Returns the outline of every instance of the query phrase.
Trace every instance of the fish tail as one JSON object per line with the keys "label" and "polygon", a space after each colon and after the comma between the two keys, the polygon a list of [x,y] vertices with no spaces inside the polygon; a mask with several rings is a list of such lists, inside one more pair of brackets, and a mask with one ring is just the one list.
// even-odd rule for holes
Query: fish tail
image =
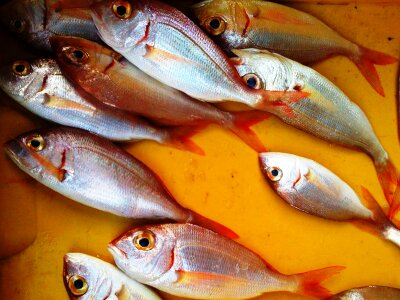
{"label": "fish tail", "polygon": [[171,146],[181,150],[188,151],[200,155],[205,155],[204,150],[191,140],[192,135],[193,136],[206,127],[204,126],[197,126],[195,127],[177,127],[169,130],[167,138],[163,140],[162,144]]}
{"label": "fish tail", "polygon": [[218,223],[203,216],[192,211],[190,211],[190,218],[187,222],[195,224],[209,229],[226,237],[232,239],[236,239],[240,237],[235,233],[235,232],[221,224]]}
{"label": "fish tail", "polygon": [[331,292],[326,288],[321,285],[321,283],[333,276],[335,276],[346,268],[342,266],[332,266],[334,267],[329,267],[299,274],[295,275],[300,278],[300,282],[298,288],[296,292],[299,294],[319,298],[325,298],[330,296]]}
{"label": "fish tail", "polygon": [[399,177],[396,169],[393,163],[389,159],[385,164],[376,166],[379,180],[387,201],[389,205],[389,219],[393,219],[396,213],[400,207],[400,192],[398,191],[399,183]]}
{"label": "fish tail", "polygon": [[291,109],[290,104],[295,103],[307,98],[311,93],[300,91],[273,91],[259,90],[260,95],[262,99],[253,107],[257,109],[273,113],[278,108],[283,109],[289,116],[293,114],[292,107]]}
{"label": "fish tail", "polygon": [[369,49],[361,46],[359,46],[359,51],[358,55],[353,55],[351,58],[358,68],[363,75],[370,84],[381,96],[386,96],[383,88],[378,74],[376,69],[374,65],[385,65],[395,63],[397,59],[387,54]]}
{"label": "fish tail", "polygon": [[270,117],[270,113],[259,111],[244,111],[242,112],[235,112],[231,113],[233,117],[233,122],[228,126],[230,130],[249,146],[257,152],[266,152],[267,150],[254,131],[250,129],[250,127]]}

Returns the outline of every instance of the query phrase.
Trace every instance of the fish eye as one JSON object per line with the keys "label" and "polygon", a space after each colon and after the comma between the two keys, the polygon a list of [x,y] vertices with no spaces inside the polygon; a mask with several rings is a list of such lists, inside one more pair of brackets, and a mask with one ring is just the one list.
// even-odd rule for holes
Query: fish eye
{"label": "fish eye", "polygon": [[136,234],[133,240],[133,243],[135,247],[139,250],[146,251],[152,250],[154,248],[155,244],[155,238],[154,234],[150,231],[141,231]]}
{"label": "fish eye", "polygon": [[271,181],[276,182],[280,180],[282,178],[283,174],[282,170],[276,167],[272,167],[267,169],[267,175]]}
{"label": "fish eye", "polygon": [[262,82],[259,76],[253,73],[248,73],[242,77],[244,81],[249,88],[256,89],[261,89],[263,85],[262,86]]}
{"label": "fish eye", "polygon": [[66,47],[62,49],[62,51],[65,55],[66,58],[71,62],[75,64],[80,65],[86,63],[89,58],[89,54],[85,51],[81,49],[73,47]]}
{"label": "fish eye", "polygon": [[43,137],[40,135],[35,134],[30,136],[26,139],[26,143],[27,147],[35,151],[36,152],[38,152],[44,149],[46,145],[46,143]]}
{"label": "fish eye", "polygon": [[23,20],[17,19],[15,19],[11,21],[10,24],[11,29],[13,32],[20,33],[24,32],[24,31],[26,27],[26,22]]}
{"label": "fish eye", "polygon": [[205,27],[208,32],[212,35],[216,36],[222,34],[226,29],[226,22],[223,18],[219,17],[211,17],[205,21]]}
{"label": "fish eye", "polygon": [[20,76],[25,76],[30,74],[32,70],[31,65],[26,61],[17,61],[13,63],[12,68],[13,72],[17,75]]}
{"label": "fish eye", "polygon": [[87,281],[83,277],[76,275],[72,276],[71,276],[68,281],[68,287],[71,293],[76,296],[80,296],[84,295],[87,291],[88,290],[88,286]]}
{"label": "fish eye", "polygon": [[118,18],[123,19],[127,19],[131,16],[132,12],[132,8],[130,3],[128,1],[118,0],[113,3],[112,8],[113,12]]}

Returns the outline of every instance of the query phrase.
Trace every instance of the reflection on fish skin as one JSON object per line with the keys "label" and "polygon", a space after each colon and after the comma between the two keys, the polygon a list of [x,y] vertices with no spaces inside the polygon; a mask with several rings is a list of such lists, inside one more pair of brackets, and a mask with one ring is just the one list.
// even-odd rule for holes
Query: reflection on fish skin
{"label": "reflection on fish skin", "polygon": [[346,39],[318,19],[308,14],[286,6],[268,1],[254,0],[207,0],[193,5],[192,12],[200,26],[212,36],[222,46],[228,51],[236,49],[254,48],[268,50],[278,53],[302,63],[313,63],[337,55],[345,55],[354,62],[368,82],[381,96],[385,95],[379,76],[374,65],[385,65],[394,63],[398,60],[392,56],[360,46]]}
{"label": "reflection on fish skin", "polygon": [[231,50],[240,58],[236,58],[238,71],[244,80],[249,80],[248,85],[260,81],[259,88],[270,90],[291,90],[299,89],[309,92],[309,96],[301,102],[290,104],[293,113],[289,117],[284,109],[281,114],[275,114],[286,123],[325,140],[351,148],[357,148],[366,153],[373,159],[379,179],[387,201],[392,208],[396,207],[396,203],[400,203],[396,191],[398,191],[399,175],[395,167],[377,137],[369,121],[363,111],[354,103],[337,87],[330,81],[314,70],[282,56],[265,50],[249,49]]}
{"label": "reflection on fish skin", "polygon": [[110,299],[127,300],[131,299],[144,300],[162,300],[157,294],[149,288],[133,280],[128,277],[113,265],[95,257],[79,253],[69,253],[64,256],[63,281],[67,291],[71,299],[89,300],[98,299]]}
{"label": "reflection on fish skin", "polygon": [[396,300],[400,299],[400,289],[388,287],[380,286],[369,286],[367,287],[357,288],[346,291],[343,292],[328,298],[325,300]]}
{"label": "reflection on fish skin", "polygon": [[400,247],[400,231],[396,227],[387,217],[382,209],[370,193],[366,189],[362,188],[363,198],[363,202],[358,196],[351,187],[336,175],[321,165],[309,159],[294,155],[285,153],[268,152],[259,155],[259,161],[261,170],[268,182],[280,197],[293,207],[307,213],[330,220],[355,222],[357,226],[389,241]]}
{"label": "reflection on fish skin", "polygon": [[79,129],[64,127],[55,127],[46,129],[37,130],[24,134],[4,145],[6,151],[19,168],[46,186],[73,200],[88,206],[122,217],[143,220],[173,220],[177,222],[190,222],[200,224],[232,238],[238,237],[234,232],[221,225],[179,205],[167,190],[157,175],[142,163],[123,150],[107,140]]}
{"label": "reflection on fish skin", "polygon": [[330,295],[329,291],[321,285],[322,282],[339,273],[344,267],[331,267],[304,273],[291,275],[284,275],[274,269],[259,256],[243,246],[214,232],[195,225],[187,224],[166,224],[155,226],[147,226],[134,229],[119,237],[109,244],[109,250],[113,256],[117,266],[133,279],[173,295],[197,299],[245,299],[255,297],[267,292],[280,291],[286,291],[314,297],[326,297]]}

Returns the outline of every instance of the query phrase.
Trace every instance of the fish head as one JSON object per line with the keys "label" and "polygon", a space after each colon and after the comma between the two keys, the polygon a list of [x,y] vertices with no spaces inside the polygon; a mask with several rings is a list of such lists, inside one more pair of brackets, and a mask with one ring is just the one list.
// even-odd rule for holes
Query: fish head
{"label": "fish head", "polygon": [[146,37],[147,33],[147,29],[151,16],[146,10],[146,5],[143,4],[144,1],[132,0],[107,0],[95,4],[91,7],[92,17],[99,34],[105,43],[117,51],[121,53],[128,51]]}
{"label": "fish head", "polygon": [[64,256],[63,278],[66,289],[71,299],[88,300],[96,298],[97,299],[106,299],[110,289],[111,281],[109,277],[101,267],[98,259],[81,253],[69,253]]}
{"label": "fish head", "polygon": [[169,230],[167,226],[156,226],[152,227],[148,226],[132,230],[111,242],[108,247],[118,267],[132,278],[144,283],[153,281],[159,278],[171,269],[174,263],[174,252],[176,241],[174,234]]}
{"label": "fish head", "polygon": [[200,27],[206,31],[212,38],[216,40],[218,44],[228,51],[233,48],[242,47],[242,46],[246,39],[246,30],[249,24],[249,18],[250,18],[242,1],[212,0],[206,0],[192,6],[191,11]]}
{"label": "fish head", "polygon": [[0,17],[1,23],[19,38],[28,43],[36,48],[50,50],[48,39],[50,34],[46,28],[46,9],[45,0],[12,0],[0,7]]}
{"label": "fish head", "polygon": [[104,73],[114,64],[115,60],[119,60],[122,56],[116,52],[106,47],[104,47],[96,43],[82,38],[65,36],[55,36],[49,39],[58,63],[62,69],[70,78],[76,82],[89,80],[97,71]]}
{"label": "fish head", "polygon": [[302,177],[308,173],[308,169],[306,165],[296,156],[290,154],[282,153],[268,152],[259,154],[259,158],[260,166],[262,172],[267,180],[274,189],[278,192],[283,192],[291,189],[295,187],[298,182]]}
{"label": "fish head", "polygon": [[44,184],[53,186],[65,180],[67,175],[73,172],[67,167],[71,166],[72,155],[70,149],[72,141],[64,131],[62,127],[57,128],[36,130],[23,134],[16,138],[7,142],[4,146],[6,153],[17,166],[26,173]]}
{"label": "fish head", "polygon": [[45,87],[48,76],[57,72],[57,66],[55,61],[50,59],[38,59],[34,60],[17,60],[10,64],[0,68],[0,88],[5,92],[13,99],[24,106],[28,106],[32,104],[36,101],[43,101],[44,96],[40,93]]}

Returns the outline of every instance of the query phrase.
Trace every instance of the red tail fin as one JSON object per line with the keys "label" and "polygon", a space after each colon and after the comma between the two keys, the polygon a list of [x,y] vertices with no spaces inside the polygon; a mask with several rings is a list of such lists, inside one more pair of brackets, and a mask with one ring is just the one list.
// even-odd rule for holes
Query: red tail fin
{"label": "red tail fin", "polygon": [[393,216],[391,216],[398,205],[400,205],[400,199],[395,199],[395,193],[399,185],[399,181],[397,171],[395,167],[389,159],[386,164],[382,166],[378,166],[376,167],[380,183],[385,195],[385,197],[390,207],[389,212],[389,217],[391,220]]}
{"label": "red tail fin", "polygon": [[365,48],[360,46],[360,55],[354,56],[351,58],[357,66],[360,71],[370,84],[381,96],[385,96],[384,90],[380,81],[379,76],[376,69],[374,65],[383,65],[395,63],[397,59],[387,54]]}
{"label": "red tail fin", "polygon": [[201,131],[206,126],[198,126],[196,127],[179,127],[173,128],[168,130],[168,138],[163,141],[163,144],[171,146],[181,150],[188,151],[192,152],[199,155],[205,155],[205,152],[196,144],[191,140],[191,137]]}
{"label": "red tail fin", "polygon": [[231,125],[229,125],[229,129],[247,144],[257,152],[265,152],[267,151],[265,147],[259,139],[255,133],[255,132],[250,129],[251,126],[256,124],[270,117],[269,113],[258,111],[245,111],[241,112],[237,112],[231,113],[233,116],[233,121]]}
{"label": "red tail fin", "polygon": [[218,223],[200,215],[192,211],[190,211],[191,215],[191,219],[187,222],[191,223],[207,228],[224,236],[231,239],[236,239],[240,237],[234,232],[225,226]]}
{"label": "red tail fin", "polygon": [[308,97],[311,93],[299,91],[274,91],[258,90],[262,97],[262,100],[258,102],[254,108],[265,111],[273,113],[278,107],[282,108],[286,111],[288,115],[292,115],[292,110],[289,104],[297,102],[302,100]]}
{"label": "red tail fin", "polygon": [[[390,205],[389,214],[389,219],[393,222],[396,216],[400,210],[400,189],[398,188],[395,192],[393,199],[393,202],[391,206]],[[400,227],[398,226],[397,226],[398,228]]]}
{"label": "red tail fin", "polygon": [[330,267],[322,269],[299,274],[295,275],[300,277],[300,281],[297,293],[302,295],[320,298],[325,298],[331,295],[330,291],[322,286],[321,283],[326,280],[333,276],[338,274],[341,271],[345,269],[345,267],[339,266],[333,266],[335,267]]}

